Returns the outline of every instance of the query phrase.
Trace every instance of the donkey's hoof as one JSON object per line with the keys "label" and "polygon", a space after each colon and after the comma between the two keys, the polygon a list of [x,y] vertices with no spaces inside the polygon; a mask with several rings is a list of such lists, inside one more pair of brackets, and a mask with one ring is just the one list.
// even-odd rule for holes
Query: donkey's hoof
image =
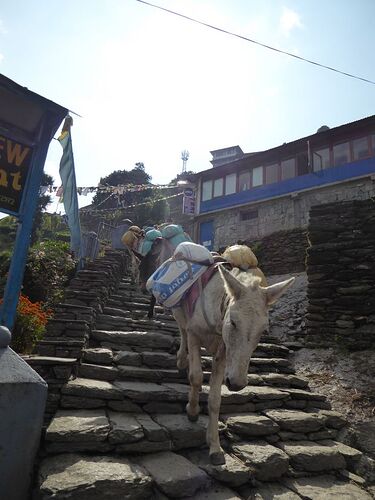
{"label": "donkey's hoof", "polygon": [[188,420],[191,422],[197,422],[199,418],[199,413],[195,415],[190,415],[192,414],[187,413]]}
{"label": "donkey's hoof", "polygon": [[226,461],[225,458],[225,456],[223,452],[216,452],[211,454],[210,455],[210,460],[211,464],[216,466],[219,465],[224,465]]}

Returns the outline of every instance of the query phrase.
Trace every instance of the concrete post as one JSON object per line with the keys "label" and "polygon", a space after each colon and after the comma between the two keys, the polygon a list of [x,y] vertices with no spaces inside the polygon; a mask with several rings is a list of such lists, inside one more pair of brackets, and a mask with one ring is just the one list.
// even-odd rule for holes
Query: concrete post
{"label": "concrete post", "polygon": [[0,326],[0,498],[5,500],[26,500],[30,497],[33,467],[35,458],[39,445],[47,394],[47,385],[44,380],[9,347],[11,336],[9,331],[5,326]]}

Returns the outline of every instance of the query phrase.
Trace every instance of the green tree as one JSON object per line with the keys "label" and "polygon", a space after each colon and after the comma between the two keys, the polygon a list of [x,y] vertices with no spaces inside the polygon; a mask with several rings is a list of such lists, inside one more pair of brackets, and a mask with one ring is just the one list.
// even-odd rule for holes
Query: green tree
{"label": "green tree", "polygon": [[[47,194],[41,194],[39,197],[37,207],[35,213],[33,227],[32,229],[30,245],[34,245],[38,240],[39,237],[43,219],[43,213],[51,202],[51,196]],[[42,177],[41,187],[53,185],[53,178],[49,175],[43,172],[43,179]]]}
{"label": "green tree", "polygon": [[193,177],[196,174],[192,171],[187,171],[179,174],[174,178],[170,181],[170,184],[177,184],[178,181],[186,180],[187,181],[192,181]]}
{"label": "green tree", "polygon": [[[151,195],[152,191],[150,188],[139,192],[126,192],[122,194],[118,193],[101,192],[97,192],[93,199],[93,205],[98,208],[102,209],[107,208],[118,208],[118,207],[131,205],[145,201]],[[100,185],[109,186],[134,185],[140,185],[151,184],[151,176],[145,171],[145,167],[142,162],[138,162],[132,170],[117,170],[105,177],[100,179]]]}

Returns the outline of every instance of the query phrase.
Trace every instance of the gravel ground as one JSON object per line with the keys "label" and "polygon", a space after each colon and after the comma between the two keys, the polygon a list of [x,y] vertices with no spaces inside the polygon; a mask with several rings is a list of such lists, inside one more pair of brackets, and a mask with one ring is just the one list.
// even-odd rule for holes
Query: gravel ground
{"label": "gravel ground", "polygon": [[[303,348],[294,350],[293,357],[294,365],[298,374],[308,378],[312,390],[326,395],[333,408],[346,416],[349,422],[354,423],[369,421],[375,421],[375,351],[360,351],[351,353],[338,348],[320,349]],[[296,280],[292,287],[285,293],[273,307],[270,312],[270,332],[286,343],[297,340],[303,345],[303,337],[305,330],[305,313],[307,305],[307,278],[306,273],[294,274]],[[289,278],[291,275],[268,276],[269,284]]]}

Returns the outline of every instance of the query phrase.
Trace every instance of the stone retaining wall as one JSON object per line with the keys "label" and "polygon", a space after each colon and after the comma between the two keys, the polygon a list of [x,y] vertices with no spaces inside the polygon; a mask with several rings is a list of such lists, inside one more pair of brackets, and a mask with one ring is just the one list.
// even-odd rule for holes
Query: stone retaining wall
{"label": "stone retaining wall", "polygon": [[45,418],[47,423],[59,407],[61,397],[60,393],[61,388],[78,369],[78,365],[83,351],[87,346],[91,333],[96,327],[97,315],[101,313],[109,297],[117,288],[129,264],[128,253],[126,249],[122,251],[107,250],[105,255],[87,264],[84,270],[78,271],[64,292],[64,302],[57,305],[55,309],[53,318],[48,321],[45,338],[37,344],[36,355],[24,356],[24,360],[48,383],[48,394]]}
{"label": "stone retaining wall", "polygon": [[305,267],[306,249],[308,245],[307,232],[301,229],[295,229],[293,230],[276,232],[259,240],[246,240],[245,243],[249,245],[255,253],[259,262],[259,266],[266,275],[275,275],[300,272],[305,271]]}
{"label": "stone retaining wall", "polygon": [[326,345],[339,344],[353,350],[374,348],[375,344],[375,204],[373,199],[324,204],[311,208],[308,235],[311,245],[307,252],[308,296],[309,303],[307,317],[307,341],[317,344]]}

